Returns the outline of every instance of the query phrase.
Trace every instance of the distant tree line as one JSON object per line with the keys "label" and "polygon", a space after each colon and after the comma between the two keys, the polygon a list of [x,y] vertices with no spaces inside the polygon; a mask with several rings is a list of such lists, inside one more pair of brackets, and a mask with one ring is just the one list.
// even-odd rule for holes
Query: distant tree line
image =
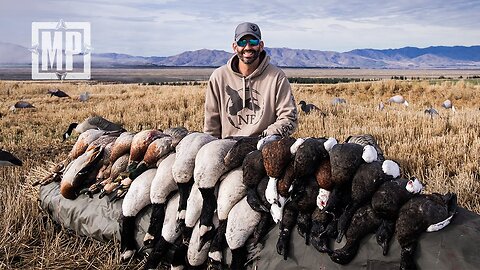
{"label": "distant tree line", "polygon": [[288,79],[290,83],[305,84],[331,84],[344,83],[353,82],[372,81],[376,81],[376,79],[356,78],[320,78],[300,77],[290,77]]}

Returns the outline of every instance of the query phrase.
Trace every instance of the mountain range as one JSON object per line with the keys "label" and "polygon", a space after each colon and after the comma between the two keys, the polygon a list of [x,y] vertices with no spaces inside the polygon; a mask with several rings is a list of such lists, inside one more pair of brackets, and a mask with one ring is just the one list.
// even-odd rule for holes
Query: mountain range
{"label": "mountain range", "polygon": [[[395,69],[476,69],[480,68],[480,46],[432,46],[426,48],[408,47],[393,49],[357,49],[346,52],[324,51],[317,50],[282,48],[265,48],[274,64],[281,67],[328,68],[354,68]],[[92,68],[145,67],[214,67],[223,65],[232,56],[231,52],[219,50],[200,49],[193,51],[188,51],[172,56],[152,56],[148,57],[114,53],[92,53]],[[28,48],[15,44],[0,42],[0,66],[31,65],[31,53]]]}

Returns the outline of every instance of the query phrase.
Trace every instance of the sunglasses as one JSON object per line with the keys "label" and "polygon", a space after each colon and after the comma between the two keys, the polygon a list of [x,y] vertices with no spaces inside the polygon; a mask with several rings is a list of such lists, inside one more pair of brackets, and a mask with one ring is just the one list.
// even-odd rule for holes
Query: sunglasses
{"label": "sunglasses", "polygon": [[251,45],[252,46],[258,46],[260,42],[260,40],[258,39],[253,39],[245,40],[247,39],[242,39],[238,41],[237,40],[237,45],[241,47],[243,47],[247,46],[247,43]]}

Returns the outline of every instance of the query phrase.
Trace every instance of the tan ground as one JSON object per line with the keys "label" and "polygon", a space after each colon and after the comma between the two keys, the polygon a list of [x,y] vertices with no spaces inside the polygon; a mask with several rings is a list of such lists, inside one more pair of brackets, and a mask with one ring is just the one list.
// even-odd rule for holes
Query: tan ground
{"label": "tan ground", "polygon": [[[47,269],[127,269],[140,267],[143,263],[118,264],[118,245],[114,243],[107,244],[78,237],[61,228],[56,228],[46,214],[39,209],[36,199],[36,189],[30,187],[30,183],[41,170],[65,157],[74,143],[74,138],[63,144],[61,136],[70,122],[81,121],[94,113],[116,122],[123,123],[125,128],[130,131],[183,125],[191,130],[201,130],[203,123],[204,86],[142,86],[133,84],[52,83],[9,82],[0,81],[0,147],[14,153],[25,162],[22,168],[0,167],[0,210],[2,218],[0,225],[0,268]],[[452,82],[446,81],[431,85],[428,81],[416,82],[386,80],[377,82],[325,85],[293,85],[296,101],[305,100],[320,107],[327,114],[325,118],[316,112],[309,115],[300,114],[300,126],[294,136],[332,136],[341,141],[351,134],[370,133],[377,138],[387,157],[400,162],[404,177],[416,176],[427,185],[426,192],[456,192],[461,206],[480,214],[479,190],[480,127],[479,122],[480,86],[464,81]],[[409,107],[398,105],[386,105],[384,111],[377,111],[379,101],[385,101],[394,94],[402,94],[410,103]],[[18,100],[30,101],[36,108],[13,111],[7,109]],[[71,95],[72,99],[60,99],[46,94],[49,88],[59,88]],[[451,99],[457,109],[456,113],[441,108],[440,104],[447,98]],[[440,116],[432,118],[422,112],[431,105],[439,111]],[[88,90],[92,97],[86,104],[78,101],[79,94]],[[334,96],[347,99],[347,104],[333,106],[329,103]]]}

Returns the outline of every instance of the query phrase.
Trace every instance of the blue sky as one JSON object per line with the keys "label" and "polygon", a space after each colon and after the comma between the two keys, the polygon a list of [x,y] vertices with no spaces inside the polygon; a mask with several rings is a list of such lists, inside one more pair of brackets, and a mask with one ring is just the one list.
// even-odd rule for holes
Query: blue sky
{"label": "blue sky", "polygon": [[409,46],[424,47],[442,45],[448,46],[457,45],[480,45],[480,1],[470,1],[452,0],[448,1],[428,0],[406,1],[402,0],[392,1],[379,0],[367,1],[356,0],[336,1],[332,0],[292,1],[248,1],[140,0],[90,0],[80,1],[58,0],[2,0],[0,7],[0,41],[13,43],[28,47],[31,45],[31,23],[38,21],[86,21],[91,23],[92,31],[92,46],[95,52],[113,52],[147,56],[170,56],[186,51],[205,48],[230,51],[235,27],[239,23],[246,21],[256,22],[260,27],[266,47],[282,47],[343,52],[358,48],[368,48],[383,49]]}

